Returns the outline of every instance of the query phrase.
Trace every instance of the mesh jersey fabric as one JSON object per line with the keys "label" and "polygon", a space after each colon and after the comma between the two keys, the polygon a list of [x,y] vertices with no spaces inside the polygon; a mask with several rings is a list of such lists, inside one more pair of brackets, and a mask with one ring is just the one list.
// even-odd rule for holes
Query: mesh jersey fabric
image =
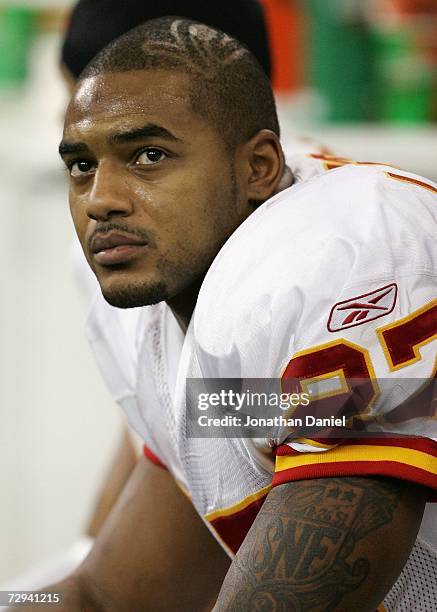
{"label": "mesh jersey fabric", "polygon": [[[262,206],[237,230],[216,258],[202,287],[196,309],[185,338],[168,308],[162,304],[125,313],[108,307],[100,296],[96,298],[88,322],[89,337],[105,380],[131,423],[157,458],[164,463],[190,498],[208,528],[231,556],[236,552],[279,473],[287,480],[328,475],[319,466],[346,463],[327,460],[343,449],[314,446],[312,441],[293,440],[286,431],[278,432],[276,459],[268,441],[236,438],[207,439],[186,437],[185,381],[187,377],[277,377],[298,351],[327,342],[326,318],[333,303],[394,281],[401,287],[397,305],[384,323],[395,321],[431,303],[435,293],[436,268],[429,245],[432,238],[432,190],[387,176],[388,166],[362,167],[350,165],[325,173],[327,160],[312,156],[293,166],[294,175],[303,179]],[[270,274],[261,259],[273,242],[270,234],[263,244],[262,231],[293,222],[294,228],[310,219],[311,241],[300,226],[302,244],[311,244],[312,252],[305,259],[300,251],[279,253],[278,259],[304,268],[292,278],[293,300],[283,278]],[[420,562],[432,575],[436,561],[437,549],[429,525],[435,525],[436,512],[429,506],[427,513],[433,517],[420,532],[404,571],[383,603],[387,610],[425,610],[430,608],[409,607],[407,595],[395,595],[410,592],[420,573]],[[429,439],[429,452],[407,448],[405,461],[387,461],[388,470],[396,468],[393,475],[419,482],[423,472],[434,479],[424,484],[435,484],[435,445],[429,423],[417,419],[407,425],[404,434],[419,434]],[[399,375],[401,399],[404,393],[401,376],[384,365],[385,354],[371,340],[380,321],[341,331],[352,342],[363,343],[375,362],[378,375]],[[397,250],[389,244],[384,223],[377,244],[374,239],[375,220],[381,207],[405,245]],[[426,342],[421,348],[421,358],[411,365],[416,377],[431,377],[436,343]],[[327,296],[319,294],[327,274],[326,260],[339,261]],[[417,601],[437,603],[432,583],[423,585]],[[351,454],[351,462],[365,469],[368,450],[359,449],[361,456]],[[417,454],[424,462],[411,477],[409,459]],[[384,398],[378,409],[387,414],[394,409],[393,398]],[[411,219],[403,202],[422,212],[419,223]],[[328,232],[318,230],[323,212],[318,201],[324,201]],[[261,285],[253,274],[254,268],[265,279]],[[318,472],[313,471],[314,457],[325,457],[317,462]],[[413,175],[399,174],[415,181],[422,181]],[[420,231],[421,243],[411,239]],[[365,250],[370,235],[372,248]],[[245,265],[245,276],[238,268]],[[352,200],[359,204],[352,210]],[[236,274],[227,275],[231,267]],[[296,250],[299,240],[292,241]],[[316,289],[307,289],[310,282]]]}

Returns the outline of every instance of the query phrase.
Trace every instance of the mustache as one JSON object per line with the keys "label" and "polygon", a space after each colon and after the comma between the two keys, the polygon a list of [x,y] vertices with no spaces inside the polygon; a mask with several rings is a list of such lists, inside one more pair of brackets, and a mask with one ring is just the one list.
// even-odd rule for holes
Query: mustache
{"label": "mustache", "polygon": [[133,228],[126,224],[118,221],[116,222],[110,221],[103,223],[99,223],[91,234],[88,239],[88,248],[91,249],[93,242],[97,236],[105,235],[111,232],[119,232],[137,237],[152,247],[156,246],[155,236],[155,232],[149,230],[145,230],[141,228]]}

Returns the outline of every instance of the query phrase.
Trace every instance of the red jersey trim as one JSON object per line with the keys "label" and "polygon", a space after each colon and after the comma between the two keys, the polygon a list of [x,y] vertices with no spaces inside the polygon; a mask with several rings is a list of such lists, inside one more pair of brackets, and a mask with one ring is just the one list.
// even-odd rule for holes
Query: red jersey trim
{"label": "red jersey trim", "polygon": [[209,523],[216,535],[222,542],[226,548],[231,554],[235,555],[246,536],[265,500],[272,486],[268,486],[250,495],[235,505],[217,510],[208,514],[204,517]]}
{"label": "red jersey trim", "polygon": [[[303,443],[307,443],[315,447],[323,448],[328,447],[337,448],[341,445],[342,447],[365,446],[371,446],[407,448],[423,452],[433,457],[437,457],[437,442],[429,438],[400,436],[393,438],[382,437],[353,439],[341,438],[332,438],[296,439],[296,442]],[[275,448],[275,453],[277,456],[290,455],[298,455],[302,457],[302,453],[285,444]]]}
{"label": "red jersey trim", "polygon": [[150,460],[153,463],[159,467],[164,468],[162,469],[167,469],[166,465],[144,444],[143,448],[143,452],[144,456]]}
{"label": "red jersey trim", "polygon": [[272,483],[273,487],[288,482],[313,478],[335,477],[342,476],[385,476],[413,482],[431,489],[429,501],[437,501],[437,444],[431,440],[419,438],[393,438],[391,439],[367,439],[355,440],[338,446],[334,449],[318,453],[298,453],[286,445],[280,446],[276,452],[276,465]]}

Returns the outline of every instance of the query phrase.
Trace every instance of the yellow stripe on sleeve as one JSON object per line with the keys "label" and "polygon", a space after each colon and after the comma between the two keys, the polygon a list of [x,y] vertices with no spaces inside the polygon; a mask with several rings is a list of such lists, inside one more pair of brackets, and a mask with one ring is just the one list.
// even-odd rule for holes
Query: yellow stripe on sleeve
{"label": "yellow stripe on sleeve", "polygon": [[387,446],[367,445],[339,446],[325,453],[316,453],[290,456],[286,455],[278,455],[276,458],[276,464],[275,471],[280,472],[288,469],[302,467],[309,465],[356,461],[363,462],[372,462],[389,461],[406,464],[432,473],[437,475],[437,458],[424,452],[412,449],[393,446]]}

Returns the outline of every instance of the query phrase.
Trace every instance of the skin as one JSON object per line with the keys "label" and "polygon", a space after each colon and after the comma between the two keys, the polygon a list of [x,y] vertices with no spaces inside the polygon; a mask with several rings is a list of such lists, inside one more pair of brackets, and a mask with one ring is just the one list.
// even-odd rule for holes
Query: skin
{"label": "skin", "polygon": [[[217,543],[195,511],[190,501],[176,484],[169,473],[142,456],[99,534],[91,552],[81,566],[63,582],[46,587],[43,591],[61,593],[63,597],[62,604],[56,606],[56,612],[114,612],[139,611],[168,612],[174,610],[185,612],[211,611],[230,563],[229,558]],[[38,605],[24,607],[30,610],[54,610],[53,605]]]}
{"label": "skin", "polygon": [[[58,612],[116,612],[152,610],[158,612],[205,612],[214,606],[214,612],[310,612],[342,611],[373,612],[396,580],[409,554],[419,528],[426,492],[408,483],[382,478],[326,478],[284,484],[271,491],[232,563],[197,515],[189,499],[181,492],[168,472],[141,458],[126,487],[98,535],[91,553],[74,574],[61,583],[48,586],[42,591],[61,593],[64,601],[56,607]],[[51,610],[53,606],[38,605],[25,607],[29,610]]]}
{"label": "skin", "polygon": [[[77,571],[62,583],[44,589],[63,593],[65,600],[59,611],[187,610],[191,612],[211,609],[220,589],[214,611],[271,611],[374,610],[396,580],[416,538],[425,502],[425,492],[409,484],[384,478],[330,478],[288,483],[272,489],[228,571],[228,559],[169,474],[142,458],[97,538],[93,550]],[[113,300],[142,300],[160,290],[183,327],[187,325],[195,303],[199,282],[221,244],[252,210],[250,202],[261,202],[278,190],[284,169],[282,153],[276,137],[264,129],[238,148],[230,158],[218,133],[191,112],[184,75],[156,72],[144,74],[130,73],[92,79],[81,84],[67,113],[64,141],[70,145],[85,144],[88,150],[80,155],[64,154],[70,168],[84,159],[85,175],[71,178],[70,204],[79,238],[106,297]],[[133,251],[124,265],[103,265],[88,247],[97,230],[104,236],[111,223],[126,226],[125,234],[148,237],[148,245]],[[140,142],[114,142],[114,133],[127,133],[152,123],[172,132],[177,141],[148,136]],[[150,166],[137,163],[146,146],[167,151],[169,156]]]}
{"label": "skin", "polygon": [[138,460],[138,450],[134,446],[131,434],[127,427],[125,427],[113,457],[108,468],[106,477],[100,490],[88,525],[86,531],[87,535],[95,538],[104,523],[116,501],[123,489]]}
{"label": "skin", "polygon": [[325,612],[333,610],[344,612],[374,612],[398,577],[407,559],[419,529],[424,507],[426,492],[421,488],[396,480],[381,478],[327,478],[290,483],[276,487],[271,492],[252,526],[228,572],[213,612],[239,612],[246,609],[255,612]]}
{"label": "skin", "polygon": [[[98,280],[105,298],[113,305],[131,307],[166,300],[183,328],[188,326],[203,276],[223,243],[253,210],[253,203],[266,200],[279,185],[284,169],[283,155],[276,134],[262,129],[251,141],[241,144],[234,153],[230,154],[218,131],[191,110],[188,76],[182,74],[156,70],[144,72],[130,72],[89,78],[80,84],[67,112],[61,153],[70,170],[70,208],[77,233],[86,257]],[[97,237],[110,236],[110,230],[141,239],[148,243],[135,251],[128,261],[110,266],[91,250]],[[150,133],[133,137],[140,130]]]}
{"label": "skin", "polygon": [[[122,433],[121,439],[117,447],[108,469],[107,474],[100,488],[86,531],[87,535],[95,538],[124,487],[138,460],[138,450],[134,446],[129,428],[125,427]],[[59,67],[62,78],[66,89],[71,98],[77,85],[76,79],[65,64],[61,63]]]}
{"label": "skin", "polygon": [[[110,476],[106,481],[102,489],[88,529],[88,534],[95,537],[109,512],[115,500],[121,492],[122,488],[135,465],[136,455],[128,433],[126,432],[115,456],[109,472]],[[172,308],[182,327],[186,329],[196,298],[200,280],[191,287],[186,292],[174,297],[172,301]],[[72,96],[77,85],[73,76],[65,65],[61,65],[61,72],[67,89]],[[281,180],[275,190],[281,190],[292,183],[292,176],[289,168],[284,168]],[[72,193],[76,186],[72,182]],[[183,88],[181,94],[185,97],[185,92]],[[224,156],[219,163],[223,162]],[[124,105],[126,100],[122,100]],[[222,145],[220,141],[220,151]],[[142,117],[139,122],[142,123]],[[129,183],[132,180],[130,176]]]}

